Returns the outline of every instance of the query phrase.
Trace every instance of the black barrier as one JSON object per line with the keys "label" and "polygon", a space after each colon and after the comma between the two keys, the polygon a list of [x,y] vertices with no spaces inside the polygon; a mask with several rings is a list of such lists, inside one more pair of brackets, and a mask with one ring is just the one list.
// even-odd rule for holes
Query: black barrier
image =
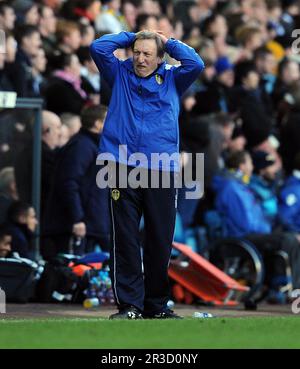
{"label": "black barrier", "polygon": [[[10,109],[17,109],[34,110],[33,139],[33,145],[32,180],[31,199],[31,203],[34,208],[36,212],[37,219],[40,220],[40,214],[41,180],[41,151],[42,143],[41,139],[42,131],[42,117],[43,99],[37,98],[17,98],[15,106]],[[40,239],[40,227],[38,224],[36,231],[36,235],[34,243],[34,255],[36,260],[40,259],[40,251],[39,247]]]}

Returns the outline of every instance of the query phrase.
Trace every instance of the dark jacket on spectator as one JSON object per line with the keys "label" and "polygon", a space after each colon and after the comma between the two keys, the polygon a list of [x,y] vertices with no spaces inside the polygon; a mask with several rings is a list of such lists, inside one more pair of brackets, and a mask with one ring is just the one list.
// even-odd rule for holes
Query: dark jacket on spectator
{"label": "dark jacket on spectator", "polygon": [[196,104],[192,111],[193,115],[197,116],[202,114],[206,114],[222,112],[232,112],[236,111],[232,98],[232,89],[225,86],[219,82],[215,80],[206,86],[204,90],[198,92],[195,97],[196,99]]}
{"label": "dark jacket on spectator", "polygon": [[28,229],[27,225],[20,224],[16,223],[8,223],[7,226],[12,237],[12,241],[11,246],[12,252],[17,252],[20,256],[21,257],[30,259],[32,255],[31,254],[32,250],[31,246],[31,242],[33,235],[33,233]]}
{"label": "dark jacket on spectator", "polygon": [[265,141],[272,131],[272,127],[273,123],[272,118],[271,102],[266,93],[259,89],[255,91],[248,91],[239,86],[234,93],[234,100],[237,107],[237,111],[239,111],[243,122],[243,131],[246,137],[248,146],[251,148],[256,146]]}
{"label": "dark jacket on spectator", "polygon": [[100,100],[102,105],[108,106],[111,98],[111,95],[112,91],[110,87],[106,81],[102,78],[101,80],[101,84],[100,91],[97,91],[92,85],[86,77],[81,77],[82,81],[82,87],[87,94],[100,94]]}
{"label": "dark jacket on spectator", "polygon": [[53,190],[50,196],[47,204],[45,230],[45,234],[50,236],[55,235],[72,234],[72,227],[74,223],[85,222],[87,229],[87,236],[100,237],[109,232],[109,191],[106,189],[101,191],[96,184],[96,176],[99,169],[96,165],[96,159],[98,151],[99,135],[82,128],[79,133],[72,138],[67,145],[60,150],[54,175],[54,183]]}
{"label": "dark jacket on spectator", "polygon": [[0,224],[4,223],[6,221],[7,211],[9,207],[12,203],[15,200],[8,195],[4,193],[0,193]]}
{"label": "dark jacket on spectator", "polygon": [[79,115],[87,100],[82,97],[73,87],[70,83],[61,79],[56,77],[52,77],[45,88],[43,93],[46,100],[46,105],[47,109],[59,115],[66,112],[75,114]]}
{"label": "dark jacket on spectator", "polygon": [[16,62],[11,64],[10,69],[11,67],[11,72],[14,76],[14,82],[17,94],[20,97],[35,97],[36,95],[33,88],[32,65],[30,59],[22,49],[19,49],[16,55]]}
{"label": "dark jacket on spectator", "polygon": [[[30,144],[18,153],[15,164],[15,170],[16,182],[18,191],[20,198],[23,202],[30,203],[32,202],[32,193],[31,195],[32,187],[32,161],[33,153],[32,144]],[[42,142],[42,163],[41,168],[42,172],[41,177],[41,217],[43,217],[45,204],[50,192],[51,184],[52,183],[56,157],[56,150],[51,150],[46,143]]]}
{"label": "dark jacket on spectator", "polygon": [[2,69],[4,70],[0,70],[0,91],[14,91],[14,85],[11,79],[10,78],[7,68]]}

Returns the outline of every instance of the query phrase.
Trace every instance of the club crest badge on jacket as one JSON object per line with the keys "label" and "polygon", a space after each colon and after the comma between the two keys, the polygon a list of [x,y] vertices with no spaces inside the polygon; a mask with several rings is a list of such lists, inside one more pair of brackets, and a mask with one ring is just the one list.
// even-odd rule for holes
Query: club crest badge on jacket
{"label": "club crest badge on jacket", "polygon": [[163,78],[158,74],[155,75],[156,81],[160,86],[163,82]]}
{"label": "club crest badge on jacket", "polygon": [[120,196],[120,191],[116,189],[112,190],[112,191],[111,195],[114,201],[115,201],[119,200]]}

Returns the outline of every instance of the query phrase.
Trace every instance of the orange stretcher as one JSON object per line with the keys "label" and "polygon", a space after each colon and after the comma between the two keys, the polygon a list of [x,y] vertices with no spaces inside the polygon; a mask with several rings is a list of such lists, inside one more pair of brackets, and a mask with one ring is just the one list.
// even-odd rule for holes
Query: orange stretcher
{"label": "orange stretcher", "polygon": [[249,291],[249,287],[242,285],[230,277],[207,260],[198,254],[192,251],[191,248],[186,245],[174,242],[172,247],[178,251],[179,251],[179,256],[175,259],[171,259],[169,267],[169,277],[175,281],[175,286],[180,286],[188,292],[189,298],[191,293],[204,302],[214,305],[226,305],[231,306],[239,304],[242,297]]}

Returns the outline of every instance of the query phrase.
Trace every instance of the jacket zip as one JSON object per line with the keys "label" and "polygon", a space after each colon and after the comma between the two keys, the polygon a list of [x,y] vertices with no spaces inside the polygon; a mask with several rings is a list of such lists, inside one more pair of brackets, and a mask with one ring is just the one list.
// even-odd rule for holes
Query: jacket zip
{"label": "jacket zip", "polygon": [[143,131],[144,113],[144,103],[143,90],[141,80],[140,78],[139,81],[138,92],[141,97],[142,101],[142,115],[141,124],[141,128],[138,140],[137,151],[138,152],[140,152],[140,145]]}

